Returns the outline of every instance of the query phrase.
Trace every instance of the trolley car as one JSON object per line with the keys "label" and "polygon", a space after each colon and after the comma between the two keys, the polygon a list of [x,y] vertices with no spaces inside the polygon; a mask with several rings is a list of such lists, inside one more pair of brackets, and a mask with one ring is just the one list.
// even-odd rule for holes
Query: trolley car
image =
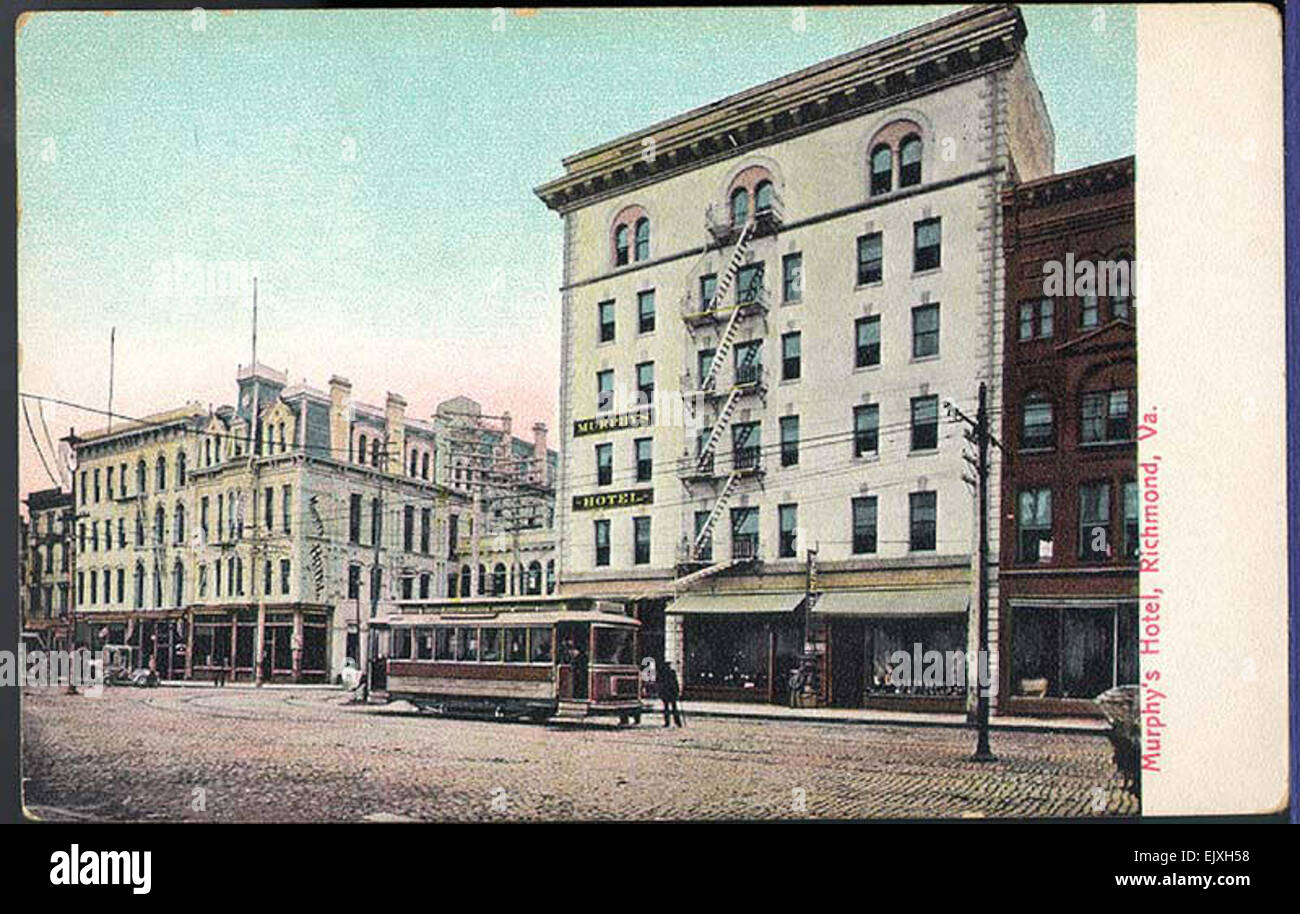
{"label": "trolley car", "polygon": [[620,725],[641,720],[640,671],[635,659],[638,621],[626,615],[619,604],[587,598],[530,597],[518,599],[486,598],[399,602],[399,612],[375,623],[376,628],[388,630],[387,689],[391,699],[407,700],[419,708],[445,714],[542,721],[554,717],[618,716]]}

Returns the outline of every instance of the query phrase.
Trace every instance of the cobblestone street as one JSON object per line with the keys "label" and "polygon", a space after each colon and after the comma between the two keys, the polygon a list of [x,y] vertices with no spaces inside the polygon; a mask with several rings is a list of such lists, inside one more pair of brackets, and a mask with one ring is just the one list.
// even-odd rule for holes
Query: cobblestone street
{"label": "cobblestone street", "polygon": [[690,718],[683,729],[662,729],[661,718],[648,714],[640,727],[620,730],[606,723],[535,725],[440,719],[378,706],[349,706],[338,691],[190,687],[143,690],[109,688],[98,698],[35,689],[24,692],[24,799],[31,814],[47,819],[233,821],[531,820],[1069,816],[1137,814],[1137,801],[1120,787],[1105,737],[1085,733],[993,732],[994,764],[972,763],[973,733],[956,728]]}

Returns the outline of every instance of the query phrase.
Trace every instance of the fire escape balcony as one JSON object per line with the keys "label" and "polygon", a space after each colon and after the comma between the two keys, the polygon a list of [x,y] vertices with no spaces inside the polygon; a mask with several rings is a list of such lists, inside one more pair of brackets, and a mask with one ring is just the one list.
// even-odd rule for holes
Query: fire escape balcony
{"label": "fire escape balcony", "polygon": [[765,284],[759,283],[747,288],[737,287],[734,304],[717,307],[714,302],[701,302],[694,296],[689,294],[683,297],[681,304],[682,317],[689,328],[693,330],[700,326],[729,320],[733,311],[740,310],[739,318],[745,318],[764,315],[769,311],[771,296]]}
{"label": "fire escape balcony", "polygon": [[733,374],[733,382],[731,386],[715,385],[709,388],[695,390],[695,397],[710,400],[727,397],[734,391],[738,391],[741,395],[754,394],[764,395],[767,390],[767,373],[763,365],[741,365],[735,367]]}

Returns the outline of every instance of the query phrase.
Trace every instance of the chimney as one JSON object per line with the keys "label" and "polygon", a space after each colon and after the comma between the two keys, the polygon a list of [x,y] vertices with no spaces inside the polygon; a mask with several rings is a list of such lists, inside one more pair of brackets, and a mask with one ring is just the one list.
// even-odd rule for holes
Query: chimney
{"label": "chimney", "polygon": [[547,437],[548,429],[546,423],[538,422],[532,426],[534,441],[534,471],[539,482],[545,484],[547,480]]}
{"label": "chimney", "polygon": [[347,462],[350,458],[351,408],[351,383],[345,378],[336,375],[331,377],[329,382],[330,402],[330,444],[331,452],[329,456],[338,461]]}
{"label": "chimney", "polygon": [[385,406],[385,425],[387,440],[387,455],[384,466],[386,473],[402,474],[405,458],[405,442],[404,437],[406,400],[397,394],[388,391]]}

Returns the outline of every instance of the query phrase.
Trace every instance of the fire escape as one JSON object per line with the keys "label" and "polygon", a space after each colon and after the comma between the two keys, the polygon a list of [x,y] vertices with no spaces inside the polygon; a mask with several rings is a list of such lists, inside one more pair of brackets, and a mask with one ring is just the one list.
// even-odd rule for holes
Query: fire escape
{"label": "fire escape", "polygon": [[[730,421],[742,402],[766,401],[766,379],[760,353],[762,337],[746,342],[737,341],[744,326],[761,319],[765,330],[769,299],[761,262],[749,263],[753,239],[778,231],[782,221],[779,197],[772,195],[771,205],[760,208],[741,224],[716,221],[712,205],[707,212],[708,227],[714,243],[723,249],[735,245],[723,270],[718,274],[711,295],[705,300],[702,289],[698,308],[692,292],[683,300],[682,315],[692,340],[700,329],[719,330],[713,357],[698,367],[699,377],[685,376],[683,387],[695,391],[687,400],[693,409],[711,415],[697,440],[695,457],[686,460],[679,473],[688,490],[698,486],[712,493],[713,503],[706,518],[684,542],[680,565],[685,573],[673,582],[679,591],[699,580],[731,567],[757,560],[757,536],[733,535],[731,556],[716,561],[713,556],[712,533],[728,511],[731,501],[747,480],[761,480],[764,472],[760,445]],[[720,446],[731,435],[730,463],[718,459]],[[730,384],[722,383],[728,362],[732,363]]]}

